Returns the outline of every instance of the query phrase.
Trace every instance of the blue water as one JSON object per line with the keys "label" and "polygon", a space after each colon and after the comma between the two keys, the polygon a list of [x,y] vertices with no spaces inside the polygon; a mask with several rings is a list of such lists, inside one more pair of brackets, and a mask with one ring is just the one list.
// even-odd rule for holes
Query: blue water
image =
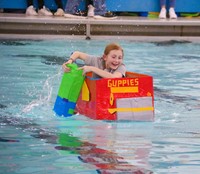
{"label": "blue water", "polygon": [[101,55],[108,41],[60,40],[0,40],[0,150],[0,173],[7,174],[35,174],[48,173],[71,174],[120,173],[130,174],[134,173],[181,174],[198,174],[200,170],[200,91],[200,43],[180,42],[175,41],[146,43],[142,42],[120,41],[125,53],[124,61],[128,70],[151,75],[154,79],[155,95],[155,122],[110,122],[93,120],[78,114],[68,118],[57,117],[52,109],[56,98],[62,75],[61,65],[74,50],[78,50],[96,55]]}

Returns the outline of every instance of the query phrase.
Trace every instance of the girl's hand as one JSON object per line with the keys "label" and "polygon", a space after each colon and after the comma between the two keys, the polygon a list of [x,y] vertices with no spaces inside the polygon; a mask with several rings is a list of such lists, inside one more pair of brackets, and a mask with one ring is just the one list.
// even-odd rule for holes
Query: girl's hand
{"label": "girl's hand", "polygon": [[65,65],[70,64],[74,62],[70,59],[71,60],[69,60],[62,65],[62,68],[64,72],[70,72],[70,68]]}
{"label": "girl's hand", "polygon": [[88,72],[92,72],[94,67],[92,66],[84,66],[77,69],[83,70],[83,75],[84,75]]}

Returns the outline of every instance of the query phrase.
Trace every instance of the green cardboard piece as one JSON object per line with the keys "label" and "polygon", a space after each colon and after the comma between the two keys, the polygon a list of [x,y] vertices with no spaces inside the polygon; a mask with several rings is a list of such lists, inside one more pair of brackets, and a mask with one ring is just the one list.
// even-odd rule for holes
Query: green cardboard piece
{"label": "green cardboard piece", "polygon": [[70,72],[66,73],[64,73],[62,79],[58,93],[58,96],[62,98],[67,99],[71,102],[76,102],[79,96],[84,80],[85,77],[82,75],[83,71],[84,70],[79,70],[77,64],[67,64],[67,68],[68,67],[71,69]]}

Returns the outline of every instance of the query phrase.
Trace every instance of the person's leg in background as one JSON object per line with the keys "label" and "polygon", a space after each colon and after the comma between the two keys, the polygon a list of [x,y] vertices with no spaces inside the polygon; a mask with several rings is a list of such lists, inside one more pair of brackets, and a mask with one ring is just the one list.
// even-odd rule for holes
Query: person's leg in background
{"label": "person's leg in background", "polygon": [[28,7],[32,5],[33,5],[33,0],[27,0],[27,5]]}
{"label": "person's leg in background", "polygon": [[107,11],[106,8],[105,0],[93,0],[93,5],[95,9],[94,11],[95,15],[101,15],[101,16],[105,15]]}
{"label": "person's leg in background", "polygon": [[95,13],[94,17],[95,19],[99,19],[103,18],[105,19],[107,18],[112,19],[116,19],[116,16],[111,12],[109,12],[107,11],[106,2],[105,0],[93,0],[93,4],[95,9],[94,10],[94,15]]}
{"label": "person's leg in background", "polygon": [[106,9],[105,0],[86,0],[86,8],[88,9],[87,16],[90,17],[95,17],[93,16],[98,15],[102,16],[106,14]]}
{"label": "person's leg in background", "polygon": [[93,5],[93,0],[86,0],[86,10],[88,6],[89,5]]}
{"label": "person's leg in background", "polygon": [[78,13],[78,8],[82,0],[67,0],[67,3],[65,8],[65,12],[64,16],[68,18],[86,18],[83,16],[79,16],[83,14],[82,13]]}
{"label": "person's leg in background", "polygon": [[170,19],[177,19],[177,16],[174,9],[175,9],[175,0],[170,0],[169,5],[170,9],[169,7],[169,15]]}
{"label": "person's leg in background", "polygon": [[65,12],[71,14],[76,14],[78,12],[78,8],[81,2],[81,0],[67,0],[67,3],[65,8]]}
{"label": "person's leg in background", "polygon": [[93,0],[86,0],[86,9],[88,9],[87,14],[88,17],[94,17],[95,13],[94,15],[95,7],[94,9],[94,4]]}
{"label": "person's leg in background", "polygon": [[27,4],[26,15],[35,16],[39,15],[38,14],[35,9],[33,4],[33,0],[27,0]]}
{"label": "person's leg in background", "polygon": [[38,9],[42,9],[44,6],[44,0],[38,0]]}
{"label": "person's leg in background", "polygon": [[[166,4],[166,0],[160,0],[161,12],[160,10],[159,18],[162,19],[166,19],[167,15]],[[169,11],[169,15],[170,19],[177,19],[177,16],[174,9],[175,7],[175,0],[169,0],[169,7],[170,7]]]}
{"label": "person's leg in background", "polygon": [[160,4],[161,10],[159,16],[160,19],[166,19],[167,14],[166,7],[166,0],[160,0]]}
{"label": "person's leg in background", "polygon": [[56,16],[64,16],[64,14],[63,5],[61,0],[55,0],[55,2],[57,6],[57,11],[53,14]]}
{"label": "person's leg in background", "polygon": [[39,8],[38,13],[39,15],[48,16],[52,16],[53,15],[49,9],[45,7],[44,2],[44,0],[38,0],[38,10]]}
{"label": "person's leg in background", "polygon": [[36,11],[33,4],[33,0],[27,0],[27,6],[28,8],[26,10],[26,15],[35,16],[39,14],[42,15],[46,16],[50,16],[54,15],[44,6],[44,0],[38,0],[38,14]]}
{"label": "person's leg in background", "polygon": [[[113,14],[110,15],[107,11],[106,7],[105,0],[86,0],[86,4],[88,8],[88,14],[87,12],[88,17],[94,17],[96,19],[101,19],[105,17],[113,17]],[[70,17],[74,18],[76,17],[71,15],[77,15],[78,9],[79,6],[82,0],[68,0],[66,5],[65,12],[66,12],[64,16],[70,18]]]}

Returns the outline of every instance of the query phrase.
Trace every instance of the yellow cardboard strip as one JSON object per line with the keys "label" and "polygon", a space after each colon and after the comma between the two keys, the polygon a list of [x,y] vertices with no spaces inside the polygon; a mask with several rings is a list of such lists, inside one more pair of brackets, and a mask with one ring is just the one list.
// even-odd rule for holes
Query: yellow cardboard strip
{"label": "yellow cardboard strip", "polygon": [[138,87],[111,87],[111,93],[134,93],[138,92]]}
{"label": "yellow cardboard strip", "polygon": [[82,88],[82,100],[85,101],[90,101],[90,93],[87,85],[85,81],[84,82]]}
{"label": "yellow cardboard strip", "polygon": [[154,109],[154,107],[143,107],[141,108],[112,108],[108,109],[109,113],[112,114],[116,112],[140,112],[149,111],[153,111]]}

